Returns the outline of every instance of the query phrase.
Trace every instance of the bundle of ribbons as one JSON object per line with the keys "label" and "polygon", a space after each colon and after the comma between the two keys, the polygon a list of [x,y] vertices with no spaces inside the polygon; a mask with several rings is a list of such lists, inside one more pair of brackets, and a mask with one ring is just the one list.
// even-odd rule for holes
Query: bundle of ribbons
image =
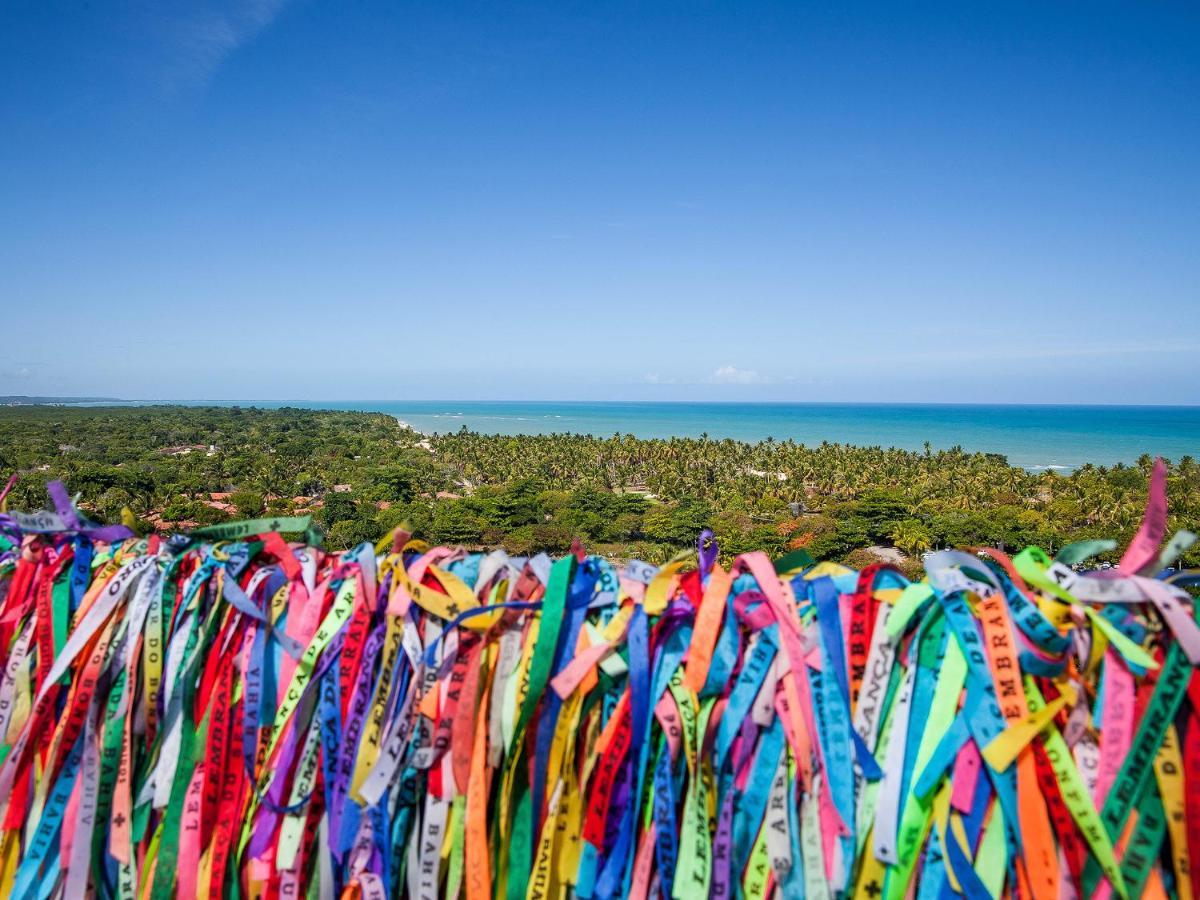
{"label": "bundle of ribbons", "polygon": [[344,553],[323,551],[303,519],[254,520],[148,539],[88,521],[58,483],[50,485],[54,511],[0,516],[0,895],[7,897],[548,897],[1069,898],[1195,895],[1200,862],[1200,643],[1189,573],[1167,568],[1195,539],[1187,532],[1166,536],[1165,468],[1157,465],[1143,526],[1116,568],[1087,571],[1085,560],[1114,544],[1093,540],[1058,552],[940,551],[926,558],[926,577],[914,583],[886,564],[855,571],[796,552],[774,562],[760,552],[723,560],[708,533],[689,556],[661,567],[573,553],[557,560],[429,546],[401,532]]}

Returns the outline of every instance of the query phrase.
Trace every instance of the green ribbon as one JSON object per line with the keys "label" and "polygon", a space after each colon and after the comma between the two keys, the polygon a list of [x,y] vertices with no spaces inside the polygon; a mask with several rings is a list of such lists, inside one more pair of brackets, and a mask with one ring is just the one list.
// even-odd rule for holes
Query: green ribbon
{"label": "green ribbon", "polygon": [[[193,711],[199,671],[207,656],[218,630],[215,626],[218,605],[214,604],[203,623],[194,624],[187,640],[182,658],[188,661],[177,676],[176,687],[181,696],[182,715],[179,759],[174,772],[168,805],[164,815],[158,855],[151,890],[151,900],[166,900],[173,895],[177,872],[180,832],[187,789],[195,769],[204,755],[207,736],[207,715],[194,727]],[[193,607],[198,596],[198,591],[187,604]]]}
{"label": "green ribbon", "polygon": [[1138,819],[1125,850],[1121,866],[1121,875],[1125,881],[1128,897],[1140,897],[1152,868],[1158,859],[1166,828],[1165,813],[1154,778],[1146,783],[1138,808]]}
{"label": "green ribbon", "polygon": [[712,843],[708,819],[708,786],[703,775],[703,755],[701,751],[709,720],[716,703],[716,698],[708,698],[702,702],[693,737],[695,742],[697,763],[685,800],[679,853],[673,884],[673,899],[681,900],[685,897],[708,896],[712,869]]}
{"label": "green ribbon", "polygon": [[[1178,644],[1173,644],[1168,652],[1166,661],[1130,750],[1106,798],[1101,814],[1105,829],[1111,841],[1119,838],[1132,807],[1141,797],[1153,775],[1153,762],[1169,725],[1174,719],[1186,690],[1192,667]],[[1085,896],[1092,896],[1100,876],[1100,868],[1095,858],[1089,858],[1083,874],[1083,892]]]}
{"label": "green ribbon", "polygon": [[[70,567],[64,567],[64,571],[58,580],[53,584],[51,596],[51,614],[53,643],[56,658],[62,651],[67,639],[70,623],[70,612],[69,608],[70,598]],[[65,685],[70,683],[69,673],[64,673],[59,683]]]}
{"label": "green ribbon", "polygon": [[311,515],[302,516],[266,518],[217,524],[198,528],[188,534],[193,537],[202,537],[209,540],[233,540],[271,532],[286,533],[303,533],[310,526]]}
{"label": "green ribbon", "polygon": [[776,573],[782,575],[800,569],[805,569],[815,565],[815,560],[809,553],[801,548],[791,552],[774,562],[773,566]]}
{"label": "green ribbon", "polygon": [[569,555],[559,560],[552,566],[543,599],[538,635],[529,671],[529,683],[514,733],[514,745],[520,740],[525,728],[537,707],[548,682],[562,624],[568,590],[576,562],[574,556]]}
{"label": "green ribbon", "polygon": [[516,805],[514,826],[508,850],[509,859],[508,877],[506,889],[507,900],[520,900],[526,896],[532,868],[532,797],[526,786],[523,787]]}
{"label": "green ribbon", "polygon": [[105,875],[101,870],[103,850],[109,836],[106,826],[112,805],[114,788],[117,780],[124,721],[126,713],[119,710],[127,677],[127,670],[121,668],[113,681],[105,711],[97,791],[97,806],[95,812],[96,826],[93,831],[91,858],[94,884],[99,885],[105,883]]}
{"label": "green ribbon", "polygon": [[917,775],[924,771],[940,740],[953,722],[968,672],[967,662],[958,643],[952,638],[946,642],[944,654],[939,652],[940,639],[945,623],[945,618],[939,618],[918,648],[918,665],[928,669],[937,669],[938,673],[925,722],[917,724],[920,736],[902,809],[897,841],[898,866],[890,868],[885,890],[889,898],[900,898],[907,888],[919,856],[918,849],[926,832],[933,801],[932,795],[926,798],[918,797],[914,789]]}
{"label": "green ribbon", "polygon": [[[1052,722],[1040,732],[1044,742],[1044,748],[1058,782],[1064,800],[1086,841],[1094,858],[1115,886],[1119,870],[1112,844],[1065,741],[1057,727]],[[1023,681],[1030,713],[1035,713],[1047,705],[1032,676],[1026,674]]]}
{"label": "green ribbon", "polygon": [[538,635],[530,665],[528,687],[518,717],[513,739],[513,750],[509,765],[519,767],[513,789],[516,796],[513,828],[508,852],[510,856],[506,892],[507,900],[518,900],[525,897],[532,868],[533,818],[532,800],[524,774],[523,751],[525,729],[538,706],[549,680],[563,619],[567,596],[576,563],[574,555],[566,555],[552,566],[543,599]]}
{"label": "green ribbon", "polygon": [[1097,555],[1115,549],[1117,545],[1116,540],[1106,539],[1088,539],[1071,543],[1062,548],[1055,558],[1057,562],[1070,566]]}

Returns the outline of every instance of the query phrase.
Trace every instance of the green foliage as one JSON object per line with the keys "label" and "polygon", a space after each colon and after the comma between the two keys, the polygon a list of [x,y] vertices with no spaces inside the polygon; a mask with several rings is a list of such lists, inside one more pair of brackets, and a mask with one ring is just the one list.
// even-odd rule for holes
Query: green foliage
{"label": "green foliage", "polygon": [[[515,554],[566,550],[575,536],[605,553],[660,562],[693,545],[701,528],[712,527],[726,556],[757,549],[777,556],[801,545],[819,559],[860,558],[871,545],[895,546],[914,560],[931,548],[989,544],[1012,550],[1031,543],[1053,552],[1072,540],[1102,536],[1128,541],[1141,518],[1151,460],[1107,468],[1087,465],[1068,475],[1029,472],[1008,465],[1002,456],[952,450],[915,452],[874,447],[699,439],[640,440],[628,435],[487,436],[464,431],[425,438],[380,414],[281,409],[162,407],[131,408],[15,407],[0,410],[0,477],[15,469],[21,474],[9,500],[10,509],[37,509],[45,505],[44,482],[57,477],[81,495],[81,508],[98,520],[117,521],[126,506],[149,528],[171,529],[181,523],[208,524],[230,518],[209,496],[224,491],[239,516],[311,511],[335,550],[380,537],[398,525],[429,541],[472,546],[502,544]],[[1187,456],[1170,470],[1171,529],[1196,526],[1200,516],[1200,465]],[[1200,564],[1200,551],[1192,550],[1184,561]]]}
{"label": "green foliage", "polygon": [[374,543],[378,539],[379,535],[369,520],[353,519],[346,519],[335,522],[330,528],[326,537],[326,545],[332,547],[352,547],[364,542]]}
{"label": "green foliage", "polygon": [[514,554],[526,555],[540,552],[561,553],[569,550],[575,533],[564,526],[552,524],[540,524],[538,525],[523,525],[504,535],[500,542],[505,549]]}
{"label": "green foliage", "polygon": [[326,494],[318,518],[323,523],[330,526],[338,522],[357,519],[359,512],[359,505],[349,493],[332,492]]}
{"label": "green foliage", "polygon": [[244,518],[252,518],[259,515],[264,509],[264,498],[262,493],[256,491],[240,490],[231,493],[229,500],[236,510],[238,516]]}
{"label": "green foliage", "polygon": [[467,499],[454,499],[438,504],[434,507],[430,537],[433,541],[451,544],[474,544],[480,542],[485,522],[477,513],[475,503]]}
{"label": "green foliage", "polygon": [[905,519],[898,522],[893,526],[890,537],[894,546],[911,556],[917,556],[932,549],[933,545],[933,537],[927,526],[918,520],[912,519]]}
{"label": "green foliage", "polygon": [[854,514],[863,520],[862,528],[873,543],[889,539],[896,525],[909,516],[909,506],[900,491],[893,489],[872,489],[865,492],[854,504]]}

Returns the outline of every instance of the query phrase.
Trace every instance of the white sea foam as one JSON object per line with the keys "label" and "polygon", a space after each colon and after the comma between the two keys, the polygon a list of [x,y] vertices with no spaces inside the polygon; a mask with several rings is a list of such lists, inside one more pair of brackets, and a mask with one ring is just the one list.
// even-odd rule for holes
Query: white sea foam
{"label": "white sea foam", "polygon": [[421,430],[405,420],[398,417],[395,418],[399,426],[413,431],[425,437],[429,437],[429,433]]}

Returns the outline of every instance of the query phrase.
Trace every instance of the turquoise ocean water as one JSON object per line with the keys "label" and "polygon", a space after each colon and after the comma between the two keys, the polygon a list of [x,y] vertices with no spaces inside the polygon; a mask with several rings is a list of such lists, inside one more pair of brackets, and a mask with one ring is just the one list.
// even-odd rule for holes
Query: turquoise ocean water
{"label": "turquoise ocean water", "polygon": [[245,402],[249,405],[376,411],[391,414],[423,432],[452,432],[465,426],[470,430],[511,435],[568,432],[607,436],[620,432],[643,437],[700,436],[755,441],[770,437],[813,445],[824,441],[920,450],[926,440],[936,449],[958,445],[968,450],[1003,454],[1012,464],[1032,469],[1073,469],[1087,462],[1102,465],[1133,462],[1144,453],[1176,460],[1185,455],[1200,457],[1200,406],[1061,406],[773,403],[412,401],[398,402],[351,401],[302,403]]}

